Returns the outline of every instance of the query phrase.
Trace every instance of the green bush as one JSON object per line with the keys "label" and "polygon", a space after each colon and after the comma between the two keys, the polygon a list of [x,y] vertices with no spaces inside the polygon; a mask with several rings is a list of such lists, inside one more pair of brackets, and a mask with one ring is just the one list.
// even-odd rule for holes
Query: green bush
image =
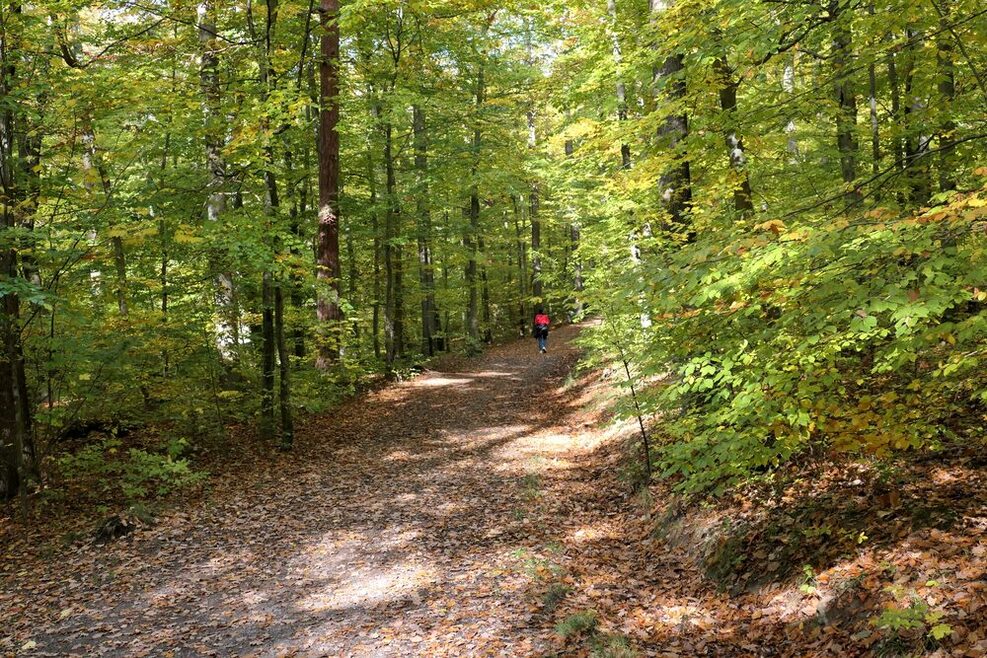
{"label": "green bush", "polygon": [[134,447],[121,454],[122,445],[120,439],[107,439],[84,447],[77,454],[61,456],[57,461],[58,471],[64,479],[92,482],[97,494],[118,494],[128,501],[134,501],[151,496],[161,496],[202,481],[206,473],[192,470],[188,461],[179,456],[188,444],[183,439],[171,440],[164,454],[150,452]]}
{"label": "green bush", "polygon": [[626,297],[636,303],[605,307],[609,319],[598,327],[593,343],[599,351],[616,352],[610,345],[619,339],[639,378],[649,384],[642,396],[644,412],[663,412],[668,440],[659,452],[664,476],[677,477],[683,490],[717,490],[773,468],[812,448],[886,456],[905,449],[938,449],[987,407],[987,369],[982,367],[987,348],[987,236],[981,228],[987,192],[941,194],[934,206],[912,215],[880,208],[859,215],[802,217],[788,226],[777,219],[757,225],[710,216],[698,221],[695,241],[666,249],[640,263],[636,280],[618,280],[613,284],[638,290]]}

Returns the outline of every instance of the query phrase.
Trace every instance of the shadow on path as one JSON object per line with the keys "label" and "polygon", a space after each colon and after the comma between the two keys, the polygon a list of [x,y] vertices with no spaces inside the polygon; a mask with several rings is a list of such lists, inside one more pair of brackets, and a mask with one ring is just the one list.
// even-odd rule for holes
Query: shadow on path
{"label": "shadow on path", "polygon": [[157,526],[110,547],[81,547],[37,573],[20,574],[3,585],[0,613],[16,621],[0,648],[15,650],[33,641],[25,655],[295,655],[396,656],[531,655],[545,651],[549,640],[524,594],[528,581],[518,565],[518,551],[539,546],[548,536],[547,526],[525,490],[527,473],[548,469],[563,477],[579,438],[569,434],[583,384],[566,382],[578,355],[568,342],[579,329],[567,326],[555,334],[551,353],[538,355],[531,340],[498,347],[460,367],[426,375],[349,402],[330,415],[308,420],[299,432],[297,453],[272,456],[267,467],[230,475],[203,504],[161,520]]}

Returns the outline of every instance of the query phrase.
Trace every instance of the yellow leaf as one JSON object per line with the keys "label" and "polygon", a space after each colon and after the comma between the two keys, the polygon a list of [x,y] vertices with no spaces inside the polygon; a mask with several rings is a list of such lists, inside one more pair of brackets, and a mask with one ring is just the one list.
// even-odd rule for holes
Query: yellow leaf
{"label": "yellow leaf", "polygon": [[777,235],[787,228],[783,220],[773,219],[758,225],[754,228],[764,231],[770,231]]}

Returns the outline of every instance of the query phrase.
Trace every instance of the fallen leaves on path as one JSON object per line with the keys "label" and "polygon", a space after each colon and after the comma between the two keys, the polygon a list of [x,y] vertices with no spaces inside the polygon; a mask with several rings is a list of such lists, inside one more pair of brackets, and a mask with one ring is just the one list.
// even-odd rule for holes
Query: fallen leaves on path
{"label": "fallen leaves on path", "polygon": [[[930,656],[987,656],[987,515],[982,464],[930,466],[892,501],[892,512],[870,508],[856,481],[820,473],[811,489],[789,491],[774,504],[741,496],[703,508],[673,511],[673,499],[663,485],[653,485],[650,497],[633,496],[620,474],[633,428],[607,420],[614,389],[602,374],[570,375],[579,353],[567,343],[579,329],[557,331],[550,354],[538,355],[531,340],[495,348],[477,359],[448,359],[440,369],[348,402],[331,415],[310,418],[300,427],[297,452],[240,459],[238,467],[215,473],[209,494],[106,546],[76,542],[56,555],[6,553],[1,571],[0,612],[6,620],[0,650],[8,654],[62,656],[595,656],[895,656],[889,632],[874,621],[885,611],[920,611],[922,632],[898,632],[900,647],[921,646]],[[909,499],[959,511],[949,525],[921,524],[901,511]],[[708,573],[711,552],[729,541],[730,580],[721,592]],[[887,523],[872,538],[824,528],[838,525],[841,514],[861,526],[872,517]],[[670,517],[678,518],[680,533],[660,536]],[[811,573],[801,571],[807,549],[816,557]],[[787,546],[798,535],[802,553]]]}
{"label": "fallen leaves on path", "polygon": [[[552,526],[525,492],[524,480],[545,464],[560,465],[576,445],[565,432],[573,393],[562,386],[579,354],[559,339],[552,353],[538,355],[532,340],[495,348],[476,360],[450,362],[446,368],[354,400],[328,416],[310,419],[299,431],[298,450],[238,472],[217,474],[212,491],[201,503],[173,513],[109,546],[75,544],[56,557],[4,561],[0,608],[6,623],[0,650],[28,655],[182,655],[509,656],[537,654],[550,644],[551,629],[533,618],[525,591],[529,582],[517,555],[544,544]],[[560,339],[574,335],[575,327],[558,332]]]}

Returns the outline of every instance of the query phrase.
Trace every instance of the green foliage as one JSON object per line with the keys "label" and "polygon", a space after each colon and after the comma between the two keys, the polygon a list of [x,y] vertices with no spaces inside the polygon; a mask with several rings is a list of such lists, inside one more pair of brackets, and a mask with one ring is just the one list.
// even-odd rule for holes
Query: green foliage
{"label": "green foliage", "polygon": [[608,635],[603,637],[594,639],[591,643],[591,649],[590,654],[592,658],[637,658],[640,654],[632,648],[631,648],[627,639],[620,636]]}
{"label": "green foliage", "polygon": [[[987,406],[987,383],[982,362],[987,341],[987,266],[983,225],[987,203],[982,133],[973,125],[983,103],[982,81],[955,57],[956,38],[983,42],[983,30],[965,27],[980,16],[973,2],[950,2],[949,15],[896,0],[867,8],[789,5],[779,8],[727,0],[711,3],[679,2],[643,14],[642,5],[618,1],[611,16],[605,4],[584,2],[563,28],[575,38],[554,69],[558,104],[569,112],[559,120],[559,138],[575,142],[572,156],[555,155],[553,174],[565,189],[566,204],[583,222],[582,260],[593,263],[582,297],[603,319],[586,341],[596,363],[617,362],[627,354],[645,415],[659,414],[665,439],[657,455],[663,473],[685,491],[722,491],[735,483],[764,474],[806,453],[837,452],[885,457],[904,450],[936,450],[967,435]],[[690,198],[682,225],[674,224],[662,189],[675,157],[688,161]],[[666,87],[653,92],[644,81],[667,57],[682,57],[680,99]],[[680,112],[689,125],[672,151],[661,133]],[[846,71],[813,68],[815,60],[854,62]],[[856,108],[839,108],[834,82],[854,98]],[[614,91],[619,83],[633,99],[622,111]],[[753,191],[748,208],[736,202],[743,183]],[[914,104],[905,111],[903,84],[909,84]],[[620,147],[626,145],[633,166],[622,167]],[[736,94],[734,107],[723,105],[731,85]],[[672,36],[657,42],[641,36],[656,32]],[[874,94],[873,114],[865,104],[867,94]],[[726,137],[743,140],[727,149]]]}
{"label": "green foliage", "polygon": [[73,455],[64,455],[58,459],[57,466],[60,476],[70,480],[91,483],[95,493],[121,495],[126,501],[135,501],[151,496],[160,496],[201,482],[206,474],[201,471],[192,471],[187,460],[178,457],[188,444],[183,438],[169,442],[165,455],[134,448],[121,452],[121,441],[117,439],[107,439],[83,448]]}
{"label": "green foliage", "polygon": [[555,628],[555,632],[563,638],[569,638],[583,634],[593,634],[598,624],[598,619],[596,614],[592,609],[575,613],[560,621]]}
{"label": "green foliage", "polygon": [[[934,646],[951,634],[953,629],[950,625],[942,621],[944,615],[941,611],[932,609],[923,599],[912,593],[907,594],[899,587],[893,586],[886,589],[894,596],[894,601],[886,606],[879,616],[871,620],[873,625],[884,635],[884,647],[904,647],[908,645],[906,638],[910,636],[917,636],[923,639],[925,644]],[[937,585],[933,580],[926,584],[931,587]]]}

